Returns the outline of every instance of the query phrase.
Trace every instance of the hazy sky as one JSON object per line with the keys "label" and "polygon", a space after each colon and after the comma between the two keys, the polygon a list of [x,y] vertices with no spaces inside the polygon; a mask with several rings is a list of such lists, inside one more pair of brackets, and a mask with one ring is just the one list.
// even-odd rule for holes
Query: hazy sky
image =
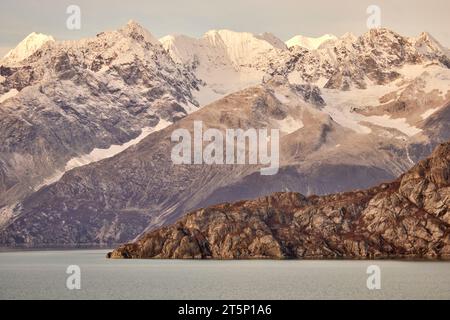
{"label": "hazy sky", "polygon": [[[258,33],[270,31],[284,41],[297,34],[309,36],[319,36],[325,33],[331,33],[339,36],[347,32],[352,32],[358,35],[366,31],[367,7],[372,4],[380,6],[382,10],[382,26],[390,28],[403,35],[414,36],[423,31],[429,32],[444,45],[450,47],[450,0],[444,0],[312,0],[308,1],[296,0],[117,0],[0,0],[0,55],[2,56],[32,31],[53,35],[57,40],[81,38],[94,35],[102,31],[117,29],[131,19],[135,20],[143,25],[157,37],[172,33],[184,34],[198,37],[208,30],[221,28]],[[82,30],[72,31],[66,28],[66,8],[72,4],[80,5],[82,16]]]}

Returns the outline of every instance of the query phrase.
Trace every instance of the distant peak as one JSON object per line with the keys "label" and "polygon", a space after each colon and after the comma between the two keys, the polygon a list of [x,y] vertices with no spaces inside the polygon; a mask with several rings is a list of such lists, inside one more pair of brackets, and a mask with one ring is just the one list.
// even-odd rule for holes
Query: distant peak
{"label": "distant peak", "polygon": [[158,39],[159,43],[167,50],[171,50],[170,49],[178,46],[185,47],[189,47],[194,43],[198,40],[197,39],[189,37],[189,36],[177,34],[170,34],[165,36]]}
{"label": "distant peak", "polygon": [[343,36],[342,35],[340,39],[345,40],[350,40],[355,41],[357,38],[358,37],[351,32],[349,32],[345,33]]}
{"label": "distant peak", "polygon": [[419,40],[424,41],[430,42],[441,45],[439,43],[430,33],[426,32],[424,32],[420,33],[420,34],[416,40],[421,41]]}
{"label": "distant peak", "polygon": [[52,36],[40,33],[32,32],[26,37],[24,39],[21,43],[26,42],[35,42],[40,43],[38,42],[44,43],[48,41],[55,41],[53,37]]}
{"label": "distant peak", "polygon": [[266,32],[261,34],[256,34],[248,32],[243,32],[235,31],[228,29],[211,29],[203,34],[203,35],[200,39],[180,34],[171,34],[163,37],[158,40],[163,43],[164,43],[182,40],[186,40],[193,41],[204,39],[208,39],[211,41],[216,41],[218,38],[226,42],[231,41],[247,41],[251,39],[263,41],[269,44],[274,47],[282,49],[286,48],[285,44],[278,38],[274,35],[270,33]]}
{"label": "distant peak", "polygon": [[419,36],[419,38],[429,38],[431,37],[430,33],[423,31],[425,32],[421,32]]}
{"label": "distant peak", "polygon": [[226,29],[213,29],[208,31],[207,31],[204,36],[218,36],[216,35],[225,36],[231,36],[239,34],[250,34],[246,32],[237,32],[232,30]]}
{"label": "distant peak", "polygon": [[263,39],[271,44],[275,47],[279,49],[286,49],[286,44],[280,39],[271,33],[267,32],[264,33],[260,35],[260,38]]}
{"label": "distant peak", "polygon": [[367,32],[366,32],[364,36],[368,37],[387,36],[399,36],[397,33],[390,29],[383,27],[380,28],[375,28],[371,29]]}
{"label": "distant peak", "polygon": [[204,36],[212,36],[216,35],[234,37],[258,37],[257,35],[250,32],[244,32],[236,31],[228,29],[214,29],[207,31]]}
{"label": "distant peak", "polygon": [[21,41],[15,48],[8,52],[4,58],[5,63],[9,63],[11,64],[20,62],[24,60],[30,56],[38,50],[45,44],[48,42],[53,42],[55,41],[53,37],[49,35],[47,35],[40,33],[32,32]]}
{"label": "distant peak", "polygon": [[416,38],[412,40],[415,44],[416,48],[423,51],[424,50],[429,50],[437,52],[438,51],[444,53],[444,54],[449,56],[450,52],[448,49],[441,45],[442,44],[429,33],[427,32],[423,32]]}
{"label": "distant peak", "polygon": [[305,48],[309,50],[315,50],[319,48],[321,44],[322,44],[327,41],[339,39],[335,36],[330,34],[325,34],[323,35],[315,38],[313,37],[309,37],[301,35],[297,35],[286,41],[286,45],[290,48],[291,47],[297,46]]}
{"label": "distant peak", "polygon": [[127,25],[131,26],[135,25],[139,26],[139,22],[138,24],[135,20],[131,19],[127,22]]}
{"label": "distant peak", "polygon": [[130,20],[125,26],[120,29],[123,30],[133,30],[145,32],[148,32],[142,25],[137,22],[133,20]]}
{"label": "distant peak", "polygon": [[146,29],[140,24],[134,20],[130,20],[125,26],[118,30],[121,32],[137,41],[145,40],[146,41],[155,44],[159,43],[157,39]]}
{"label": "distant peak", "polygon": [[271,33],[264,33],[260,35],[248,32],[240,32],[234,31],[227,29],[220,29],[218,30],[214,29],[210,30],[204,34],[203,38],[209,39],[214,42],[220,39],[229,45],[232,43],[236,44],[240,43],[259,42],[259,46],[267,48],[271,48],[286,49],[285,44],[279,39]]}

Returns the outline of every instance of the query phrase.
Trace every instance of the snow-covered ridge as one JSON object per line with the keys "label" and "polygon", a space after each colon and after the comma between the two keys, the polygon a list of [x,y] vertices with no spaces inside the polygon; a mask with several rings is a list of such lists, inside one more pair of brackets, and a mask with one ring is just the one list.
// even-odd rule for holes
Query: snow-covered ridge
{"label": "snow-covered ridge", "polygon": [[169,35],[159,39],[165,49],[168,50],[174,60],[178,62],[194,62],[199,59],[209,59],[212,63],[214,59],[217,65],[226,65],[231,63],[236,69],[245,64],[251,63],[260,55],[276,49],[285,51],[286,47],[282,41],[270,33],[265,33],[261,35],[257,35],[246,32],[239,32],[223,29],[221,30],[211,30],[205,33],[201,38],[197,39],[182,35]]}
{"label": "snow-covered ridge", "polygon": [[432,35],[427,32],[422,32],[418,37],[413,39],[413,41],[415,45],[418,50],[424,53],[427,52],[435,52],[440,51],[449,53],[449,50],[440,44]]}
{"label": "snow-covered ridge", "polygon": [[182,35],[169,35],[160,39],[161,44],[168,52],[174,61],[188,66],[195,70],[197,77],[206,83],[196,95],[197,100],[202,106],[221,98],[225,95],[261,83],[265,74],[264,65],[269,57],[276,58],[278,54],[288,51],[286,45],[273,35],[268,33],[257,35],[246,32],[238,32],[227,30],[210,30],[198,39]]}
{"label": "snow-covered ridge", "polygon": [[13,49],[6,54],[4,58],[0,62],[3,64],[13,64],[18,63],[24,60],[30,56],[38,50],[45,44],[48,42],[53,42],[55,41],[53,37],[48,35],[43,34],[34,32],[32,32]]}
{"label": "snow-covered ridge", "polygon": [[348,32],[339,38],[329,34],[317,38],[310,38],[303,36],[296,36],[284,44],[277,38],[270,34],[257,35],[249,33],[224,30],[211,30],[199,39],[181,35],[172,35],[161,38],[161,42],[174,61],[187,65],[194,71],[198,78],[205,82],[208,99],[199,98],[199,100],[209,102],[231,92],[261,83],[265,79],[278,75],[286,76],[293,83],[311,83],[322,88],[331,88],[343,90],[362,89],[375,85],[383,85],[396,79],[395,69],[408,64],[438,63],[443,67],[450,68],[450,60],[447,54],[448,50],[428,34],[423,33],[416,38],[404,37],[388,29],[382,28],[369,31],[358,37]]}
{"label": "snow-covered ridge", "polygon": [[321,45],[327,41],[333,41],[339,39],[335,36],[330,34],[326,34],[324,35],[316,38],[303,36],[301,35],[297,35],[286,41],[286,44],[288,48],[292,47],[297,46],[305,48],[309,50],[314,50],[318,49]]}

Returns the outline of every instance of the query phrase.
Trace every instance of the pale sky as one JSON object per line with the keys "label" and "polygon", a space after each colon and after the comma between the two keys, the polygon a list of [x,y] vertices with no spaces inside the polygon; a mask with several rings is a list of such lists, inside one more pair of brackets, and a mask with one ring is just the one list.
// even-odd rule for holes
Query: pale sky
{"label": "pale sky", "polygon": [[[183,0],[7,0],[0,0],[0,57],[32,31],[53,35],[57,40],[76,39],[93,36],[101,31],[114,30],[125,24],[132,19],[140,23],[157,37],[172,33],[183,34],[198,37],[211,29],[226,29],[256,33],[271,32],[284,41],[298,34],[315,37],[329,32],[338,36],[348,32],[359,35],[367,31],[366,21],[368,17],[366,10],[369,5],[378,5],[381,9],[382,26],[389,28],[405,36],[415,36],[424,31],[429,32],[445,46],[450,47],[450,0],[444,0],[315,0]],[[71,31],[66,28],[66,8],[73,3],[81,8],[82,18],[81,30]]]}

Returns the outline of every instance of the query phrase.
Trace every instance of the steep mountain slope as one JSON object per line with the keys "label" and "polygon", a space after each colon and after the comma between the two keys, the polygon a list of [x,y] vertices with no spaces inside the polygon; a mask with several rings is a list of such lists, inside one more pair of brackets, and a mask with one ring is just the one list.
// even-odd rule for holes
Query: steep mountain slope
{"label": "steep mountain slope", "polygon": [[265,74],[264,69],[267,60],[266,56],[275,56],[281,51],[286,50],[285,44],[274,36],[267,33],[259,35],[243,32],[236,32],[228,30],[212,30],[205,33],[203,37],[196,39],[181,35],[169,35],[159,40],[175,61],[186,65],[195,71],[196,76],[203,80],[206,85],[200,93],[197,98],[203,106],[225,95],[260,83]]}
{"label": "steep mountain slope", "polygon": [[3,59],[0,59],[0,65],[13,65],[18,64],[33,54],[48,42],[55,42],[54,38],[51,36],[33,32],[30,34],[23,40],[13,49],[7,53]]}
{"label": "steep mountain slope", "polygon": [[[111,244],[126,241],[138,235],[146,226],[155,227],[172,222],[186,211],[223,201],[230,201],[263,195],[269,192],[285,190],[300,191],[306,194],[323,194],[366,187],[384,180],[393,179],[412,165],[408,157],[404,134],[396,130],[372,125],[370,133],[359,133],[340,125],[325,111],[326,106],[318,89],[310,86],[289,85],[285,79],[276,77],[267,83],[232,94],[188,116],[169,127],[149,136],[133,147],[112,158],[73,170],[65,174],[60,181],[41,190],[28,197],[18,205],[6,208],[1,215],[5,218],[0,231],[0,242],[10,245],[29,245]],[[182,128],[192,132],[196,120],[202,120],[204,128],[217,128],[223,132],[228,128],[277,128],[281,130],[280,151],[280,172],[273,176],[260,176],[261,165],[175,165],[171,160],[171,134],[175,129]]]}
{"label": "steep mountain slope", "polygon": [[[288,133],[297,128],[285,127],[282,120],[290,116],[294,121],[303,118],[302,108],[314,114],[318,113],[315,107],[305,103],[303,95],[309,92],[303,88],[290,92],[298,102],[290,106],[285,106],[277,100],[271,88],[248,88],[204,108],[173,125],[149,136],[135,146],[112,158],[70,171],[64,175],[60,181],[41,190],[28,197],[18,205],[4,210],[1,216],[6,216],[2,241],[20,244],[72,244],[74,238],[83,237],[83,243],[103,243],[124,241],[139,234],[139,229],[153,221],[154,224],[162,223],[174,214],[180,214],[184,207],[193,205],[207,197],[208,191],[226,185],[247,171],[259,170],[256,166],[235,166],[230,173],[230,166],[174,165],[171,160],[171,133],[178,128],[184,128],[193,131],[193,121],[202,120],[205,127],[228,128],[249,128],[280,127]],[[49,233],[42,230],[63,221],[68,224],[69,231],[63,228],[56,232]],[[40,227],[32,231],[28,228],[29,223]],[[134,222],[132,216],[140,218]],[[318,114],[319,119],[326,116]],[[101,228],[109,230],[100,232]],[[142,224],[143,218],[147,222]]]}
{"label": "steep mountain slope", "polygon": [[422,161],[412,169],[392,183],[386,183],[371,189],[321,197],[313,196],[308,198],[296,193],[279,193],[256,200],[218,205],[190,213],[172,225],[144,234],[135,242],[122,246],[107,255],[112,258],[212,259],[299,258],[319,259],[338,258],[450,258],[450,142],[438,147],[429,159]]}
{"label": "steep mountain slope", "polygon": [[27,59],[14,66],[0,66],[0,73],[3,78],[0,84],[0,96],[13,92],[17,93],[0,103],[0,136],[2,143],[0,147],[0,206],[10,204],[74,166],[68,164],[71,160],[90,153],[96,148],[107,149],[114,145],[122,145],[144,133],[148,133],[156,126],[174,122],[197,109],[198,105],[192,93],[197,90],[200,83],[192,73],[174,62],[154,37],[134,21],[116,31],[103,33],[92,39],[63,42],[47,42]]}

